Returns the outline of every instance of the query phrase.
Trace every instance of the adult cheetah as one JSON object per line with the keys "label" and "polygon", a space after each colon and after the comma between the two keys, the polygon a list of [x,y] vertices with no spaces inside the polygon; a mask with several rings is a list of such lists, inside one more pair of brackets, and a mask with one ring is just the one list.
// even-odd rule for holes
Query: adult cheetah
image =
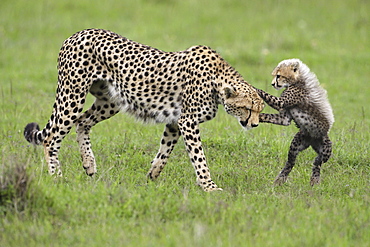
{"label": "adult cheetah", "polygon": [[[88,175],[96,174],[96,165],[90,142],[89,133],[91,128],[100,121],[110,118],[120,111],[129,113],[146,122],[152,121],[166,124],[158,153],[153,160],[147,177],[153,180],[159,176],[180,135],[184,137],[185,146],[197,176],[197,182],[204,191],[222,190],[212,181],[201,144],[199,124],[215,117],[219,104],[224,105],[225,111],[236,117],[244,128],[256,127],[259,122],[258,116],[263,107],[263,101],[252,86],[245,81],[242,76],[213,50],[205,46],[194,46],[184,51],[176,52],[165,52],[130,40],[107,30],[89,29],[78,32],[63,42],[58,59],[58,85],[52,114],[46,126],[41,131],[36,123],[31,123],[26,126],[24,133],[25,139],[34,144],[43,144],[50,175],[62,175],[58,155],[62,141],[74,125],[76,125],[77,139],[85,170]],[[96,99],[92,106],[82,114],[86,96],[89,91]]]}

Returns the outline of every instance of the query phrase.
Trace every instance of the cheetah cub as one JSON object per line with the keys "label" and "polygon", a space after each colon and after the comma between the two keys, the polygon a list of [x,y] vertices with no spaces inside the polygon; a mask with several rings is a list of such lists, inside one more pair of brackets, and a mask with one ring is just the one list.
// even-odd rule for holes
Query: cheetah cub
{"label": "cheetah cub", "polygon": [[280,185],[286,182],[288,176],[294,166],[297,155],[311,145],[317,154],[313,164],[312,175],[310,181],[311,186],[320,183],[320,169],[322,164],[327,162],[331,155],[332,151],[332,143],[328,137],[328,133],[334,122],[333,112],[327,97],[326,91],[321,87],[315,74],[311,72],[307,65],[298,59],[288,59],[279,63],[272,73],[274,77],[272,81],[272,86],[277,90],[285,88],[280,97],[276,97],[265,92],[259,89],[256,89],[260,97],[271,107],[279,111],[279,114],[269,114],[261,113],[259,117],[260,122],[270,123],[274,124],[288,126],[292,119],[300,130],[294,137],[291,143],[286,164],[277,177],[275,181],[275,185]]}

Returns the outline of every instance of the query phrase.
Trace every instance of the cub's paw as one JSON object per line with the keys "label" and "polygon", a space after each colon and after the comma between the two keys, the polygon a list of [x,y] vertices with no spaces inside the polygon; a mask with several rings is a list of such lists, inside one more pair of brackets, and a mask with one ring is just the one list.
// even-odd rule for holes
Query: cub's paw
{"label": "cub's paw", "polygon": [[316,185],[320,183],[320,176],[312,176],[310,180],[310,185],[312,186]]}
{"label": "cub's paw", "polygon": [[287,176],[283,176],[279,174],[276,178],[274,182],[275,187],[276,186],[280,186],[284,184],[287,180]]}

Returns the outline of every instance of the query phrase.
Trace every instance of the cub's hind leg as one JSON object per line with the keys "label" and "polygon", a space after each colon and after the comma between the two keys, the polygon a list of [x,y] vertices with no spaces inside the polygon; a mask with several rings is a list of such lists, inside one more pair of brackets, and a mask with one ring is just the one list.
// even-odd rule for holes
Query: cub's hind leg
{"label": "cub's hind leg", "polygon": [[318,155],[315,159],[313,165],[312,171],[312,175],[310,181],[310,185],[312,186],[320,183],[320,179],[321,165],[329,160],[330,157],[332,152],[332,143],[327,135],[322,139],[313,141],[312,146],[315,151]]}
{"label": "cub's hind leg", "polygon": [[80,152],[83,162],[83,166],[85,170],[87,175],[91,176],[96,173],[96,164],[94,155],[91,146],[90,138],[89,136],[91,128],[98,123],[111,117],[118,113],[119,109],[117,105],[113,103],[111,103],[105,99],[99,99],[97,98],[91,107],[80,116],[77,121],[76,124],[77,141],[79,145]]}
{"label": "cub's hind leg", "polygon": [[286,182],[288,176],[295,164],[296,158],[299,153],[300,152],[308,148],[310,145],[308,137],[305,136],[303,132],[299,131],[294,137],[291,143],[290,148],[288,154],[288,159],[284,167],[281,171],[277,177],[274,182],[275,185],[280,185]]}

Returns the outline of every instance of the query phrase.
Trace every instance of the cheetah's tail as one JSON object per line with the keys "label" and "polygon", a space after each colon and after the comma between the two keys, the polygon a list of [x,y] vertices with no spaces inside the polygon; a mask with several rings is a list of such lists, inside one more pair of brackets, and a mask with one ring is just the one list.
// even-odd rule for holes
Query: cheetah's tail
{"label": "cheetah's tail", "polygon": [[31,144],[38,145],[42,144],[43,141],[45,137],[42,130],[41,132],[38,124],[33,122],[28,124],[27,125],[24,130],[24,136],[27,141],[31,143]]}

